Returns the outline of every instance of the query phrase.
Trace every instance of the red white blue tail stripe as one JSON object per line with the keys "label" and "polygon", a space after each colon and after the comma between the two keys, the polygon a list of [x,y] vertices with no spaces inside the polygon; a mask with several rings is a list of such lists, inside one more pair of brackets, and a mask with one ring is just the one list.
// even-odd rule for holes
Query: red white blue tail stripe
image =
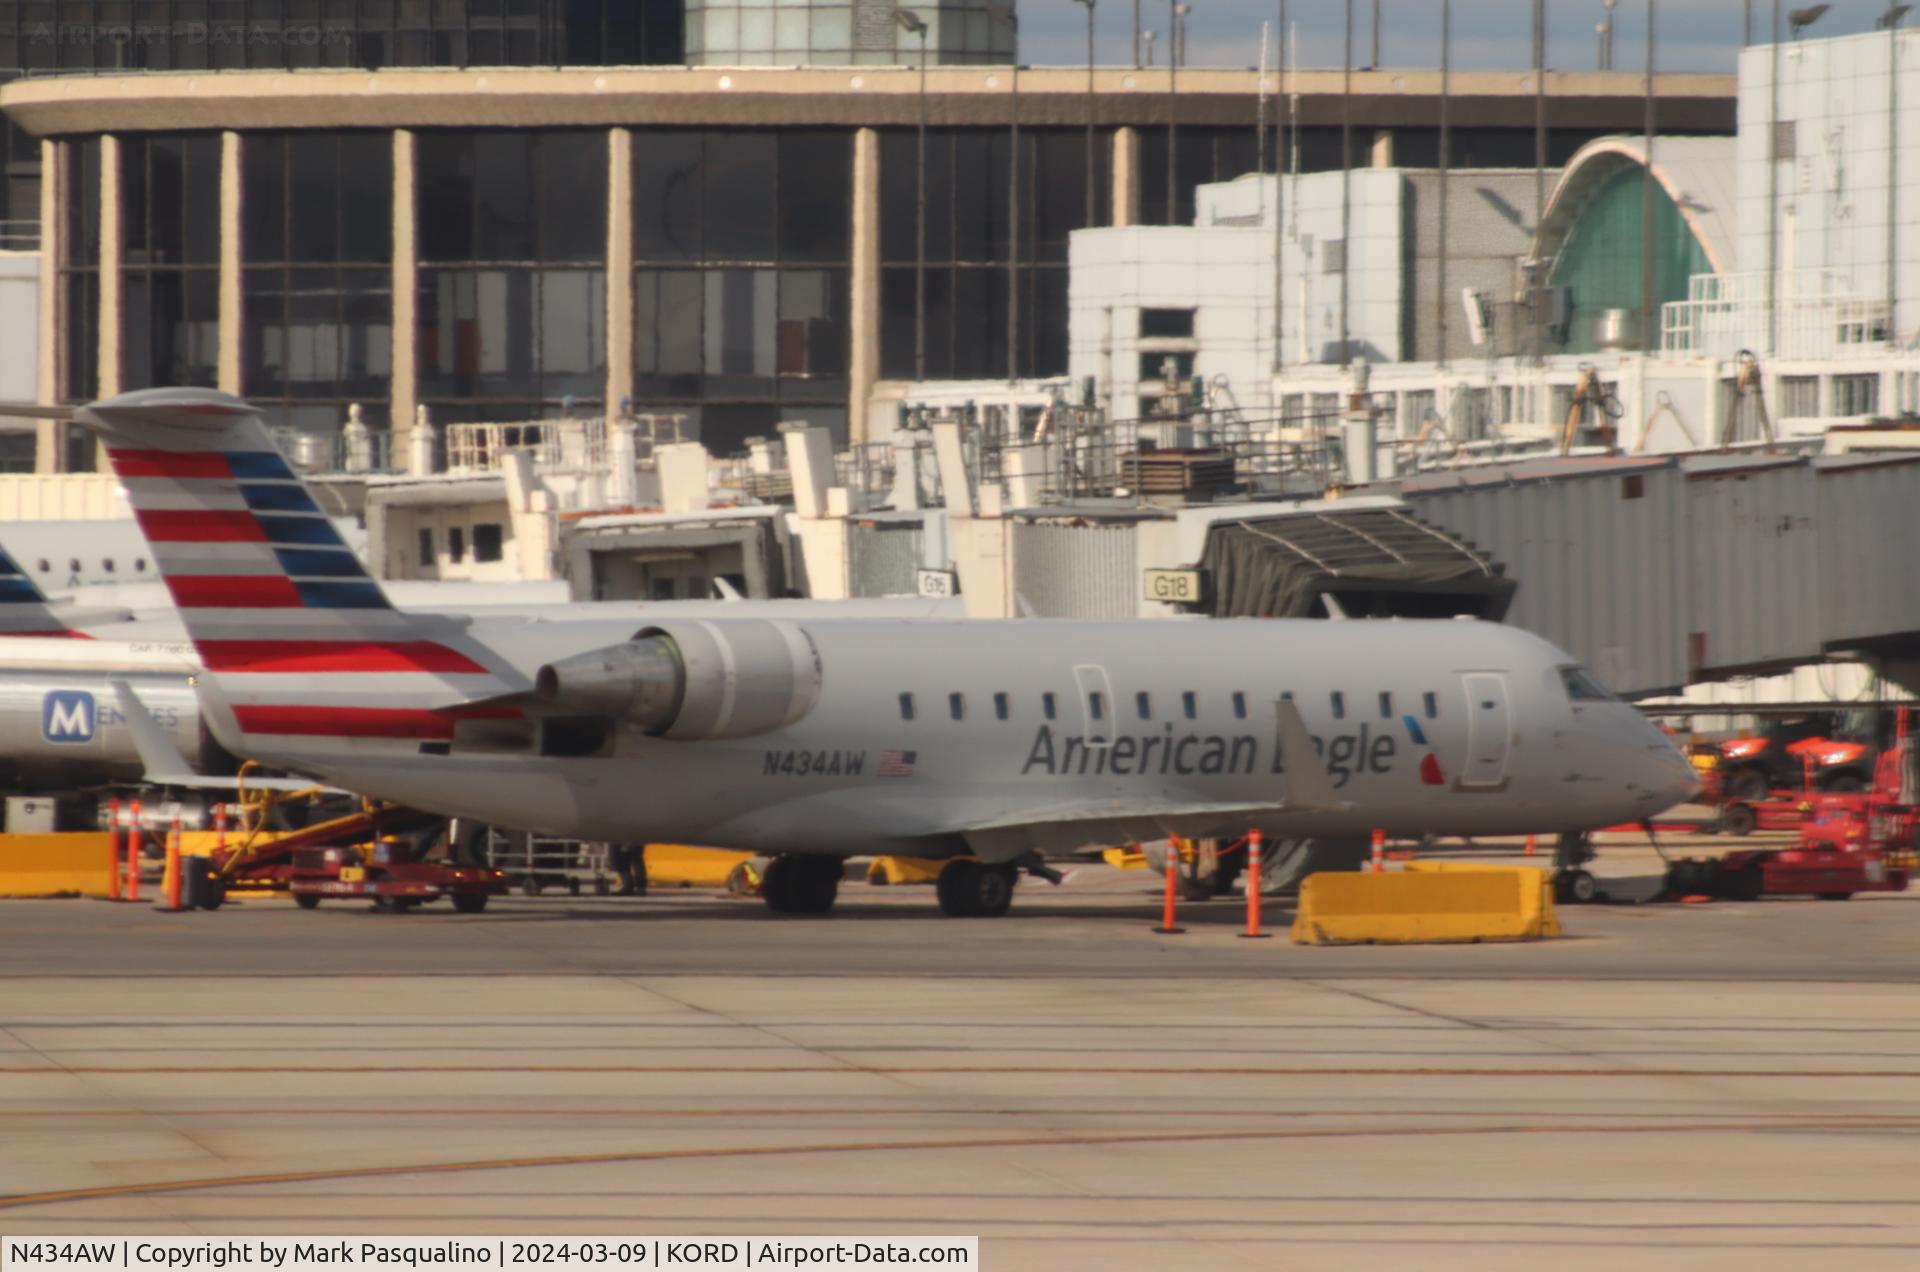
{"label": "red white blue tail stripe", "polygon": [[[462,704],[507,690],[487,664],[487,653],[448,620],[396,611],[276,448],[256,413],[241,400],[204,389],[142,390],[94,404],[76,416],[106,433],[108,453],[189,633],[237,728],[256,749],[259,736],[384,741],[450,738]],[[378,707],[369,707],[367,676],[379,676]]]}

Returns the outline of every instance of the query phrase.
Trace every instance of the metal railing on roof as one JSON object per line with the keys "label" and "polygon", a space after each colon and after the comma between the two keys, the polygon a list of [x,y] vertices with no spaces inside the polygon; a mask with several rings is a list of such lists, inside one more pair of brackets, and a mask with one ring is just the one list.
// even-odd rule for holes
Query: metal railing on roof
{"label": "metal railing on roof", "polygon": [[1796,359],[1831,359],[1879,345],[1888,338],[1891,316],[1884,300],[1862,299],[1840,271],[1814,269],[1779,272],[1769,288],[1767,272],[1692,276],[1687,300],[1661,306],[1661,349],[1666,354],[1728,358],[1743,350],[1772,348],[1775,356]]}

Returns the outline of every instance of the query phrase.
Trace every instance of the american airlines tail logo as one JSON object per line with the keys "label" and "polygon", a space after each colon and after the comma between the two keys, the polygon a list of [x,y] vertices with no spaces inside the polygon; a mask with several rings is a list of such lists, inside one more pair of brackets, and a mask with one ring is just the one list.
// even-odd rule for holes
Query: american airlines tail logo
{"label": "american airlines tail logo", "polygon": [[79,690],[51,690],[46,693],[43,702],[43,737],[47,742],[75,744],[91,742],[94,738],[97,718],[95,699],[91,693]]}

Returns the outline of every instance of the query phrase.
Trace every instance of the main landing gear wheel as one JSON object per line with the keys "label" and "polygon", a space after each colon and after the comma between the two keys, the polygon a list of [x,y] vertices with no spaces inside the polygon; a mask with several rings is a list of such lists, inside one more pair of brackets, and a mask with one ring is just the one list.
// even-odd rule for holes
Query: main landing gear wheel
{"label": "main landing gear wheel", "polygon": [[782,855],[773,858],[765,870],[761,885],[761,895],[770,911],[785,914],[824,914],[832,909],[844,871],[844,863],[840,858]]}
{"label": "main landing gear wheel", "polygon": [[1018,874],[1017,868],[1009,864],[991,865],[965,859],[952,859],[944,865],[936,881],[936,896],[942,912],[951,917],[999,917],[1008,913],[1014,893]]}
{"label": "main landing gear wheel", "polygon": [[485,911],[489,897],[483,893],[452,893],[450,899],[453,909],[461,914],[476,914]]}

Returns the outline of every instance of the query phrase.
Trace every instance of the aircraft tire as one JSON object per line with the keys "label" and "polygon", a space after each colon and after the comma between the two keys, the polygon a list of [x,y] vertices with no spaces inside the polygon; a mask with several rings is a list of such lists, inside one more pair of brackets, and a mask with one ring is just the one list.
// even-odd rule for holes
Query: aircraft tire
{"label": "aircraft tire", "polygon": [[1358,871],[1370,861],[1371,843],[1362,837],[1279,838],[1266,842],[1261,868],[1261,891],[1266,894],[1295,890],[1307,876],[1324,871]]}
{"label": "aircraft tire", "polygon": [[453,909],[461,914],[476,914],[485,911],[489,898],[485,893],[452,893],[450,899]]}
{"label": "aircraft tire", "polygon": [[845,866],[840,859],[782,855],[774,857],[766,869],[762,883],[762,896],[771,912],[787,914],[823,914],[832,910]]}
{"label": "aircraft tire", "polygon": [[1010,908],[1018,878],[1018,870],[1010,865],[990,865],[964,859],[954,859],[943,867],[936,881],[936,895],[942,911],[950,917],[1002,917]]}
{"label": "aircraft tire", "polygon": [[304,910],[310,910],[317,909],[323,899],[317,894],[294,894],[293,898],[297,906]]}
{"label": "aircraft tire", "polygon": [[936,897],[941,911],[949,917],[973,917],[973,911],[970,905],[972,890],[972,875],[976,868],[975,862],[958,858],[947,861],[936,878]]}

